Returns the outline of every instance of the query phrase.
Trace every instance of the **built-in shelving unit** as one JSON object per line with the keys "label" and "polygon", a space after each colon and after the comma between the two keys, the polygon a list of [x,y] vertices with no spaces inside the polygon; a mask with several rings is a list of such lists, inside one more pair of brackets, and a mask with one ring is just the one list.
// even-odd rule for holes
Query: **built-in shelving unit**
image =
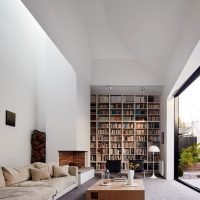
{"label": "built-in shelving unit", "polygon": [[[91,159],[91,166],[98,170],[102,170],[105,169],[105,164],[107,159],[116,160],[122,160],[122,169],[128,169],[128,160],[139,159],[143,159],[145,164],[145,169],[150,170],[152,169],[152,156],[147,150],[150,145],[160,145],[159,139],[160,131],[160,107],[159,96],[155,95],[91,95]],[[157,168],[159,154],[155,159],[155,168]]]}

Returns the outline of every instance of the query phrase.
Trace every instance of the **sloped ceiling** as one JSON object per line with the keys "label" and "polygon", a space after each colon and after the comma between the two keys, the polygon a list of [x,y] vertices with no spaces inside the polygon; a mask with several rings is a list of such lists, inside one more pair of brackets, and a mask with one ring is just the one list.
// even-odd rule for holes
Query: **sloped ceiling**
{"label": "sloped ceiling", "polygon": [[[177,45],[182,29],[185,20],[192,0],[69,0],[49,1],[45,0],[41,1],[29,0],[22,0],[36,19],[37,19],[46,32],[47,27],[48,29],[46,34],[51,33],[51,38],[60,49],[63,55],[67,55],[69,50],[65,41],[70,27],[64,21],[70,17],[68,5],[75,1],[78,6],[79,15],[83,17],[82,18],[88,34],[93,63],[105,63],[106,61],[110,62],[112,60],[131,60],[135,63],[140,63],[140,67],[144,67],[145,70],[150,71],[155,74],[155,79],[159,78],[159,82],[165,78],[165,74],[167,70],[169,62]],[[72,10],[71,12],[73,17],[76,17]],[[55,26],[51,26],[52,20]],[[56,26],[61,28],[56,28]]]}
{"label": "sloped ceiling", "polygon": [[90,34],[90,39],[92,42],[93,59],[131,59],[136,60],[137,63],[141,63],[146,68],[148,68],[156,74],[163,77],[167,69],[168,63],[172,56],[180,35],[184,21],[187,16],[187,12],[190,7],[191,0],[110,0],[87,0],[82,2],[83,13],[85,14]]}

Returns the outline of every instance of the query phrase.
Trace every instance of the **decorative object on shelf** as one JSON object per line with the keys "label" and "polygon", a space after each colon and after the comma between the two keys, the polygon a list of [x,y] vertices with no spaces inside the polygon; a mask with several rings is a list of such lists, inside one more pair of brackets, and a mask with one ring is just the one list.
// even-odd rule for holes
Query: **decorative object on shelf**
{"label": "decorative object on shelf", "polygon": [[149,178],[156,179],[157,178],[154,173],[154,155],[155,153],[159,153],[160,151],[160,150],[157,146],[153,145],[148,148],[148,152],[154,153],[153,154],[153,175]]}
{"label": "decorative object on shelf", "polygon": [[11,112],[7,110],[6,111],[6,125],[15,127],[15,125],[16,113]]}

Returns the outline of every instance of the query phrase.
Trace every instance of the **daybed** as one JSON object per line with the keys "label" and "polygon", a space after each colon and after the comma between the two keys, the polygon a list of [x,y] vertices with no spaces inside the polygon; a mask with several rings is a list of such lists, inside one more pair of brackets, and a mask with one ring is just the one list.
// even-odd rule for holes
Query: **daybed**
{"label": "daybed", "polygon": [[30,165],[20,169],[16,169],[3,167],[0,167],[0,199],[13,200],[53,200],[57,199],[74,188],[78,186],[78,168],[74,166],[58,166],[54,164],[50,163],[46,164],[47,163],[34,163]]}

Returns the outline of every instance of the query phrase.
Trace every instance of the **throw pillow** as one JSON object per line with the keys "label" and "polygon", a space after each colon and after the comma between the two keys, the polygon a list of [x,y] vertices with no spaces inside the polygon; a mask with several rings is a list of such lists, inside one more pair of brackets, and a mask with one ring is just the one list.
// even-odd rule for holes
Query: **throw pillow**
{"label": "throw pillow", "polygon": [[40,169],[44,167],[48,167],[49,172],[51,177],[53,177],[53,165],[57,165],[56,164],[52,162],[51,163],[47,163],[38,162],[34,163],[34,166],[39,169]]}
{"label": "throw pillow", "polygon": [[49,179],[51,178],[49,172],[48,167],[44,167],[40,169],[30,169],[32,177],[32,179],[33,181],[37,181]]}
{"label": "throw pillow", "polygon": [[69,176],[69,174],[68,170],[69,166],[67,165],[63,165],[65,166],[53,166],[53,173],[54,177],[60,177]]}
{"label": "throw pillow", "polygon": [[31,165],[28,166],[23,168],[18,169],[2,167],[3,174],[5,179],[6,186],[8,186],[18,183],[26,181],[30,179],[30,169]]}
{"label": "throw pillow", "polygon": [[0,169],[0,188],[3,187],[5,187],[5,180],[3,174],[1,166]]}

